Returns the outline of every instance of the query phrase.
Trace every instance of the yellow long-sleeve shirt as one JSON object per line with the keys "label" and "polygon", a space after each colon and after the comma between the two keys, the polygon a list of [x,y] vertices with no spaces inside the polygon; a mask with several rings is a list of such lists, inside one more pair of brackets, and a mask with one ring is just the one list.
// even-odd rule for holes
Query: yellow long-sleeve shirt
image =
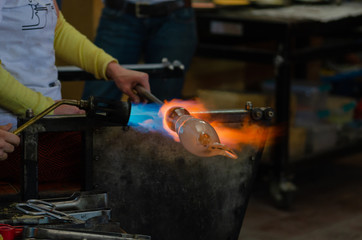
{"label": "yellow long-sleeve shirt", "polygon": [[[79,67],[95,75],[96,78],[100,78],[107,79],[106,70],[109,63],[113,61],[116,62],[118,61],[96,46],[67,22],[60,11],[55,30],[54,48],[57,56],[63,59],[68,63]],[[25,86],[18,81],[7,71],[2,67],[0,61],[0,106],[8,110],[17,115],[24,115],[27,109],[32,109],[36,115],[54,103],[52,99],[44,96],[40,93],[36,92]]]}

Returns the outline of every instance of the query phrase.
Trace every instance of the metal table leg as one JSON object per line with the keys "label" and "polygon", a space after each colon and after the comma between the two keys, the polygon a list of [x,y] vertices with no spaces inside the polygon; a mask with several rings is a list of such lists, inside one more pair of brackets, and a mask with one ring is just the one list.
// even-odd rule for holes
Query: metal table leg
{"label": "metal table leg", "polygon": [[291,65],[290,54],[291,50],[290,41],[290,35],[288,30],[285,30],[286,34],[280,43],[277,55],[275,59],[276,79],[276,90],[275,94],[276,102],[276,118],[277,126],[280,126],[283,130],[283,134],[278,139],[274,149],[274,179],[270,187],[271,194],[279,207],[288,208],[291,204],[295,189],[295,185],[290,180],[288,175],[289,149],[290,106],[291,74]]}

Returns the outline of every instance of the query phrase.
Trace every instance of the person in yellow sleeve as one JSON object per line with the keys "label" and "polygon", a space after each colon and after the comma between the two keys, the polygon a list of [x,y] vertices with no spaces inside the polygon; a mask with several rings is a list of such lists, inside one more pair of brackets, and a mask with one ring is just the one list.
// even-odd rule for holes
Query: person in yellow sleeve
{"label": "person in yellow sleeve", "polygon": [[[3,0],[0,5],[0,126],[9,123],[16,127],[16,116],[25,114],[26,110],[30,108],[36,114],[40,112],[61,98],[61,85],[57,78],[57,70],[55,64],[55,54],[70,64],[77,66],[93,74],[100,79],[113,80],[121,91],[128,95],[131,101],[137,103],[143,100],[132,91],[134,87],[139,84],[149,90],[148,74],[126,69],[119,65],[115,59],[96,46],[67,22],[59,10],[55,1],[51,0]],[[79,109],[73,106],[63,105],[54,110],[54,114],[72,114],[83,113]]]}
{"label": "person in yellow sleeve", "polygon": [[[133,92],[135,86],[140,85],[150,91],[148,74],[126,69],[119,65],[117,60],[96,46],[67,22],[58,8],[55,0],[0,0],[0,126],[8,126],[0,132],[5,140],[11,138],[10,144],[16,147],[17,141],[9,132],[9,126],[17,128],[17,116],[24,115],[27,109],[32,109],[36,115],[57,101],[62,99],[61,92],[61,85],[59,81],[55,60],[56,55],[63,59],[70,64],[77,66],[93,74],[100,79],[113,80],[121,91],[128,95],[130,100],[137,103],[143,100]],[[39,156],[39,182],[47,176],[47,181],[55,181],[73,176],[75,171],[81,167],[79,154],[74,157],[74,153],[81,148],[81,134],[68,133],[58,134],[47,133],[39,136],[39,145],[45,145],[45,156]],[[17,180],[21,179],[21,166],[19,148],[16,148],[14,153],[9,155],[7,161],[0,161],[0,176],[10,181],[11,178]],[[73,106],[63,105],[54,110],[53,114],[80,114],[84,112]],[[5,158],[13,149],[6,144],[0,148],[0,157]],[[57,163],[57,152],[67,161],[62,164]],[[50,150],[53,145],[63,149]]]}

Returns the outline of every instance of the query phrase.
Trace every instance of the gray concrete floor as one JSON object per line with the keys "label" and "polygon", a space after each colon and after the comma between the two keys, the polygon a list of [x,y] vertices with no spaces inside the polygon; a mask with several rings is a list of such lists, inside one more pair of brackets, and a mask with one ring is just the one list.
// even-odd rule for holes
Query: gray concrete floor
{"label": "gray concrete floor", "polygon": [[298,188],[295,194],[294,200],[289,210],[282,210],[275,207],[264,193],[257,190],[253,193],[248,206],[239,238],[239,240],[281,240],[285,239],[292,240],[349,240],[362,239],[362,153],[353,154],[351,155],[346,153],[345,156],[329,161],[326,159],[319,163],[310,163],[303,168],[301,167],[295,177],[295,182]]}

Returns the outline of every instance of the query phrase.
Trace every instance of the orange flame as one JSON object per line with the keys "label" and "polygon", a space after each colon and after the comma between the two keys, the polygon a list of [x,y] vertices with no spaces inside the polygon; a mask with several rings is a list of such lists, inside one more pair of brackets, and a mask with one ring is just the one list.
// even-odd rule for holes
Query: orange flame
{"label": "orange flame", "polygon": [[[253,145],[257,147],[262,146],[266,144],[266,140],[275,137],[282,134],[279,128],[263,126],[256,124],[248,124],[246,119],[244,123],[240,123],[237,127],[224,124],[216,122],[208,122],[213,126],[217,133],[220,139],[220,142],[236,150],[240,150],[244,144],[249,144]],[[198,116],[193,114],[199,112],[206,112],[208,111],[202,102],[198,99],[185,101],[186,100],[182,100],[174,99],[169,102],[165,101],[159,112],[159,116],[163,118],[163,128],[172,136],[175,141],[179,142],[179,138],[176,132],[175,132],[168,127],[165,116],[167,112],[170,108],[177,107],[182,107],[188,110],[194,117],[198,118]],[[272,141],[268,141],[268,143],[272,143]]]}
{"label": "orange flame", "polygon": [[190,112],[203,111],[207,111],[207,110],[201,102],[197,100],[191,100],[187,101],[176,99],[174,99],[169,102],[165,101],[161,108],[159,112],[160,117],[162,117],[163,121],[163,126],[166,131],[172,136],[175,141],[179,142],[179,138],[176,132],[175,132],[168,127],[165,116],[168,110],[174,107],[182,107],[186,109]]}

